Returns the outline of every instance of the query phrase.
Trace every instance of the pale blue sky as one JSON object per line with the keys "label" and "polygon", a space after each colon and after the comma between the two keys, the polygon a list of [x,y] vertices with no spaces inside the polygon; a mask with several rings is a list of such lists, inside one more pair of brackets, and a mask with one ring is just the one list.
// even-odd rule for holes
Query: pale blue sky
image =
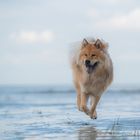
{"label": "pale blue sky", "polygon": [[140,47],[139,43],[140,37],[140,0],[87,0],[89,1],[73,0],[69,1],[65,0],[26,0],[22,1],[16,0],[0,1],[0,77],[0,84],[56,84],[72,84],[72,78],[68,58],[68,54],[71,43],[78,41],[86,37],[93,37],[102,38],[110,44],[109,51],[114,63],[114,84],[140,84]]}

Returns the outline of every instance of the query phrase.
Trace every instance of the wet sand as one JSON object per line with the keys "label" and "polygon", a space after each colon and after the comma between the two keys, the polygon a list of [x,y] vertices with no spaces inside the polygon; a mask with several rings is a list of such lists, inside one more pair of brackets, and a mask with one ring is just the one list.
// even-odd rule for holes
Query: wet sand
{"label": "wet sand", "polygon": [[4,92],[4,90],[0,90],[1,91],[0,96],[0,139],[3,140],[101,140],[106,139],[115,140],[125,140],[140,139],[140,92],[126,92],[122,91],[112,92],[111,91],[104,94],[97,108],[98,116],[97,120],[93,120],[83,113],[78,111],[75,102],[76,94],[73,92],[55,92],[57,93],[47,92],[48,93],[43,92],[39,93],[40,92],[18,92],[18,91],[10,93],[10,89],[8,92]]}

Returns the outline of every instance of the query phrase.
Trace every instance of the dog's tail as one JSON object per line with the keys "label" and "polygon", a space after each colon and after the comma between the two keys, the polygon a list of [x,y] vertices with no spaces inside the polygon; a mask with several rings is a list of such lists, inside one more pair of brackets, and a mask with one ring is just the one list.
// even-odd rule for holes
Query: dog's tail
{"label": "dog's tail", "polygon": [[69,54],[69,58],[71,66],[74,65],[78,65],[79,58],[80,50],[82,45],[81,42],[76,42],[72,44],[70,48]]}

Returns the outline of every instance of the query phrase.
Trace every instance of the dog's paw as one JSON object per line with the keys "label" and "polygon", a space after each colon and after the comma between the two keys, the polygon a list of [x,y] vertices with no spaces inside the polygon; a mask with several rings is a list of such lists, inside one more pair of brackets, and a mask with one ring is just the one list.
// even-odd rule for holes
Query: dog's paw
{"label": "dog's paw", "polygon": [[97,115],[96,111],[92,114],[90,114],[90,118],[93,119],[97,119]]}
{"label": "dog's paw", "polygon": [[81,106],[80,109],[80,111],[84,112],[88,115],[90,115],[90,113],[89,109],[85,106]]}
{"label": "dog's paw", "polygon": [[91,119],[97,119],[97,116],[90,116]]}
{"label": "dog's paw", "polygon": [[78,107],[78,110],[82,112],[84,111],[80,108],[82,107]]}

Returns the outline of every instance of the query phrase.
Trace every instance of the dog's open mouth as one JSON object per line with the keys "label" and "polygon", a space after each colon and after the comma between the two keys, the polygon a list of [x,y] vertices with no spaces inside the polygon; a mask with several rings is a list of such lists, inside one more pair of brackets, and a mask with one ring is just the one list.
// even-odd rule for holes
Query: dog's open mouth
{"label": "dog's open mouth", "polygon": [[93,72],[96,68],[99,62],[94,63],[92,66],[91,64],[87,65],[86,66],[86,70],[89,74]]}

